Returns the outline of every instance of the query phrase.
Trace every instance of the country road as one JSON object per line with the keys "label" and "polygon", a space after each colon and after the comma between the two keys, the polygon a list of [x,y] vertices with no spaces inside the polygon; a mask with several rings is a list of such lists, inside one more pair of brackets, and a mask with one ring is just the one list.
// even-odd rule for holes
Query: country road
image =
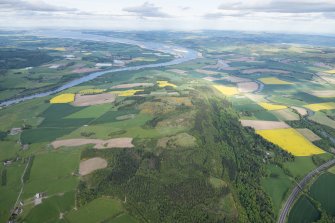
{"label": "country road", "polygon": [[281,210],[277,223],[285,223],[287,216],[293,205],[295,200],[298,196],[299,194],[311,179],[318,174],[323,171],[334,165],[335,165],[335,159],[333,159],[323,164],[307,174],[295,187],[288,198],[283,207]]}

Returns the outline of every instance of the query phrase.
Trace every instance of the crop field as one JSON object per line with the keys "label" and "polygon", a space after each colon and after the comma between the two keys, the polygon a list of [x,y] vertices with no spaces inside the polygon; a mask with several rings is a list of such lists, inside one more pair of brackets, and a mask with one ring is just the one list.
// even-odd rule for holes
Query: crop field
{"label": "crop field", "polygon": [[327,116],[325,113],[321,112],[315,112],[315,114],[307,118],[315,122],[323,125],[328,126],[335,129],[335,121]]}
{"label": "crop field", "polygon": [[330,70],[326,71],[326,73],[331,74],[335,74],[335,70]]}
{"label": "crop field", "polygon": [[282,110],[278,110],[272,111],[273,114],[281,120],[286,121],[293,121],[298,120],[300,119],[299,115],[294,112],[290,109],[280,109]]}
{"label": "crop field", "polygon": [[301,128],[303,129],[295,129],[307,139],[312,142],[320,140],[321,138],[312,131],[306,128]]}
{"label": "crop field", "polygon": [[269,111],[277,110],[286,109],[287,107],[288,106],[273,104],[264,102],[260,102],[259,105],[265,109]]}
{"label": "crop field", "polygon": [[335,186],[335,174],[330,173],[326,173],[322,175],[318,177],[318,178],[313,184],[310,188],[310,195],[321,204],[321,205],[329,214],[334,215],[335,215],[335,203],[334,205],[335,195],[333,191],[333,190]]}
{"label": "crop field", "polygon": [[313,111],[330,110],[335,109],[335,102],[327,102],[323,103],[320,103],[310,104],[303,106],[305,107],[312,110]]}
{"label": "crop field", "polygon": [[51,99],[50,102],[51,104],[55,104],[70,103],[74,101],[75,95],[73,94],[63,94],[59,95]]}
{"label": "crop field", "polygon": [[307,222],[311,223],[316,221],[320,218],[320,214],[318,210],[314,206],[308,198],[304,195],[302,195],[295,204],[289,214],[288,223]]}
{"label": "crop field", "polygon": [[274,121],[270,121],[252,120],[241,120],[241,124],[244,126],[246,126],[254,128],[256,130],[261,130],[278,129],[282,129],[291,128],[289,125],[284,122]]}
{"label": "crop field", "polygon": [[113,91],[109,93],[115,94],[121,97],[127,97],[132,96],[139,92],[141,92],[144,90],[127,90],[123,91]]}
{"label": "crop field", "polygon": [[102,104],[100,105],[94,105],[86,107],[79,111],[73,113],[63,118],[64,119],[85,119],[96,118],[100,117],[104,114],[109,111],[113,108],[113,105],[111,104]]}
{"label": "crop field", "polygon": [[176,85],[168,82],[169,81],[157,81],[158,86],[162,88],[167,87],[176,87]]}
{"label": "crop field", "polygon": [[80,163],[79,170],[79,174],[82,176],[89,174],[95,171],[96,170],[103,169],[107,167],[107,165],[108,165],[106,160],[102,158],[98,157],[94,157],[86,160],[82,160]]}
{"label": "crop field", "polygon": [[115,94],[111,93],[102,93],[100,94],[86,95],[76,94],[75,99],[75,100],[72,104],[75,106],[81,107],[82,106],[87,106],[94,105],[105,104],[114,102],[116,99],[116,98]]}
{"label": "crop field", "polygon": [[212,86],[216,89],[221,93],[227,96],[231,96],[235,95],[240,93],[239,92],[237,88],[235,87],[228,87],[220,85],[214,85]]}
{"label": "crop field", "polygon": [[61,147],[76,147],[89,144],[93,144],[95,149],[118,148],[131,148],[135,146],[132,143],[133,138],[116,138],[107,140],[93,139],[86,139],[82,138],[84,139],[72,139],[58,140],[51,143],[52,146],[56,149],[60,148]]}
{"label": "crop field", "polygon": [[266,130],[258,130],[257,133],[269,141],[279,146],[283,149],[291,153],[295,156],[308,156],[325,153],[324,152],[324,151],[314,145],[309,141],[305,138],[298,132],[294,129],[290,128],[286,129],[282,129]]}
{"label": "crop field", "polygon": [[81,90],[80,89],[79,94],[83,95],[98,94],[103,92],[107,90],[105,89],[83,89],[85,90]]}
{"label": "crop field", "polygon": [[264,84],[271,85],[292,85],[293,83],[278,79],[279,78],[273,77],[267,77],[265,78],[259,78],[258,80],[264,83]]}
{"label": "crop field", "polygon": [[335,90],[321,90],[317,91],[312,91],[311,94],[317,97],[324,98],[334,98],[335,96]]}

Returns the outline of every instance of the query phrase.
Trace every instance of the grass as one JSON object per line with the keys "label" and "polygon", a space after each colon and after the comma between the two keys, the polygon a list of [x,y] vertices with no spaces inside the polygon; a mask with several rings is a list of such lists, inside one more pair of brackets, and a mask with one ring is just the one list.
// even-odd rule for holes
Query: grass
{"label": "grass", "polygon": [[318,210],[314,206],[305,195],[302,195],[295,204],[289,214],[288,221],[288,223],[311,223],[316,221],[320,218],[320,214]]}
{"label": "grass", "polygon": [[102,222],[111,218],[118,215],[123,212],[123,208],[121,202],[117,200],[109,198],[99,198],[92,201],[86,205],[80,208],[76,211],[74,210],[68,213],[65,217],[68,222],[73,223],[78,223],[76,222],[85,223],[98,222]]}
{"label": "grass", "polygon": [[265,109],[270,111],[277,110],[286,109],[287,107],[288,106],[274,104],[263,102],[262,102],[258,103],[258,104]]}
{"label": "grass", "polygon": [[290,129],[279,129],[265,130],[261,130],[255,131],[264,138],[273,143],[277,145],[283,149],[291,153],[295,156],[308,156],[325,153],[324,152],[324,151],[314,145],[300,134],[299,132],[292,128],[288,128]]}
{"label": "grass", "polygon": [[21,187],[21,183],[20,179],[23,172],[24,168],[25,167],[23,163],[16,163],[7,168],[7,182],[6,186],[0,186],[0,192],[1,196],[0,201],[0,222],[7,222],[9,217],[9,212],[13,207],[16,200]]}
{"label": "grass", "polygon": [[213,87],[223,94],[227,96],[232,96],[238,94],[239,94],[239,92],[237,88],[235,87],[228,87],[220,85],[214,85]]}
{"label": "grass", "polygon": [[14,158],[19,151],[20,149],[20,145],[15,141],[0,141],[0,159],[3,160],[7,159]]}
{"label": "grass", "polygon": [[[283,165],[285,169],[287,169],[294,178],[301,178],[307,174],[309,172],[316,168],[316,167],[311,157],[295,157],[294,161],[292,162],[287,162]],[[320,155],[318,156],[322,156],[324,155]]]}
{"label": "grass", "polygon": [[273,165],[269,165],[267,169],[268,171],[269,176],[261,180],[261,184],[265,191],[270,197],[273,204],[274,209],[274,213],[278,214],[280,209],[281,209],[283,200],[293,183],[283,171],[280,167]]}
{"label": "grass", "polygon": [[313,184],[310,189],[310,195],[321,204],[322,207],[330,214],[334,216],[335,214],[335,202],[334,204],[335,198],[334,188],[335,186],[335,174],[330,173],[326,173],[322,175],[321,175]]}
{"label": "grass", "polygon": [[39,192],[45,192],[49,196],[70,191],[73,191],[76,187],[79,179],[75,176],[71,175],[76,172],[79,167],[80,155],[81,152],[80,149],[73,149],[71,150],[58,150],[50,151],[47,153],[36,155],[34,161],[30,174],[30,177],[28,181],[25,186],[24,193],[24,198],[29,198]]}
{"label": "grass", "polygon": [[278,119],[275,115],[270,112],[266,111],[257,111],[259,112],[254,112],[254,114],[253,114],[255,118],[259,120],[272,121],[278,121]]}
{"label": "grass", "polygon": [[335,102],[323,102],[325,103],[320,103],[310,104],[303,106],[305,107],[312,110],[313,111],[330,110],[335,109]]}
{"label": "grass", "polygon": [[224,181],[218,178],[214,177],[211,177],[210,176],[209,181],[213,187],[217,188],[221,188],[222,187],[227,186],[227,183]]}
{"label": "grass", "polygon": [[61,128],[55,127],[57,128],[44,128],[30,129],[23,132],[21,136],[21,142],[24,144],[28,144],[44,142],[50,142],[65,135],[69,134],[75,130],[77,128]]}
{"label": "grass", "polygon": [[259,78],[258,80],[259,80],[265,84],[270,85],[292,85],[293,83],[281,80],[275,77],[267,77],[263,78]]}
{"label": "grass", "polygon": [[68,94],[63,94],[56,96],[50,100],[51,105],[52,104],[55,104],[70,103],[74,101],[75,95],[76,94],[66,93]]}
{"label": "grass", "polygon": [[19,127],[23,125],[24,124],[28,124],[34,126],[38,124],[40,120],[37,116],[45,110],[50,106],[48,103],[44,103],[43,99],[35,99],[33,100],[24,102],[8,107],[4,109],[0,109],[0,131],[7,131],[14,127]]}
{"label": "grass", "polygon": [[128,214],[127,213],[123,213],[125,214],[122,214],[116,217],[111,219],[112,220],[107,220],[103,222],[110,223],[137,223],[138,221],[134,218]]}
{"label": "grass", "polygon": [[43,200],[42,204],[35,206],[23,217],[23,221],[28,223],[43,222],[55,222],[60,221],[59,219],[60,213],[63,213],[69,211],[74,207],[75,203],[75,192],[73,191],[69,191],[71,192],[68,192],[63,195],[56,195],[49,198]]}

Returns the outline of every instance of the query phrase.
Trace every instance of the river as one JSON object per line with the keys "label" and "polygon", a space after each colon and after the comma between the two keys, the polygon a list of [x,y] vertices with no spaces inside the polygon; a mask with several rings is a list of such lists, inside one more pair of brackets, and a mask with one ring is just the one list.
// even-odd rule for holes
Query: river
{"label": "river", "polygon": [[178,46],[163,44],[164,43],[149,42],[145,42],[134,40],[115,38],[107,36],[103,36],[84,33],[77,31],[32,31],[27,33],[27,35],[41,36],[45,37],[54,38],[67,38],[81,40],[96,41],[118,43],[126,44],[131,45],[135,45],[145,49],[171,54],[175,56],[175,59],[167,62],[153,64],[149,64],[136,66],[105,70],[91,73],[83,77],[70,81],[55,89],[40,93],[21,97],[4,101],[0,103],[0,107],[5,107],[25,101],[50,95],[60,92],[64,90],[81,84],[92,80],[100,76],[108,73],[112,73],[124,71],[133,71],[148,68],[155,68],[179,64],[188,61],[198,58],[198,52],[193,50]]}

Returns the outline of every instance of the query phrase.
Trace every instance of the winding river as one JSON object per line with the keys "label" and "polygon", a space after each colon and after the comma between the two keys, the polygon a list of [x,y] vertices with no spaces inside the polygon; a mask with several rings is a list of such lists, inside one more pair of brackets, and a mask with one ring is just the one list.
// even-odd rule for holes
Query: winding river
{"label": "winding river", "polygon": [[83,77],[70,81],[55,89],[40,93],[36,94],[8,100],[0,103],[0,107],[5,107],[25,101],[46,96],[60,92],[64,90],[81,84],[92,80],[98,77],[108,73],[112,73],[124,71],[133,71],[148,68],[155,68],[179,64],[188,61],[198,58],[198,52],[190,49],[183,48],[183,47],[151,42],[144,42],[133,40],[123,39],[97,35],[83,33],[78,31],[35,31],[27,34],[29,35],[42,36],[52,38],[68,38],[72,39],[93,41],[108,42],[119,43],[131,45],[135,45],[145,49],[171,54],[175,56],[173,60],[166,62],[153,64],[149,64],[136,66],[119,68],[115,69],[110,69],[91,73]]}

